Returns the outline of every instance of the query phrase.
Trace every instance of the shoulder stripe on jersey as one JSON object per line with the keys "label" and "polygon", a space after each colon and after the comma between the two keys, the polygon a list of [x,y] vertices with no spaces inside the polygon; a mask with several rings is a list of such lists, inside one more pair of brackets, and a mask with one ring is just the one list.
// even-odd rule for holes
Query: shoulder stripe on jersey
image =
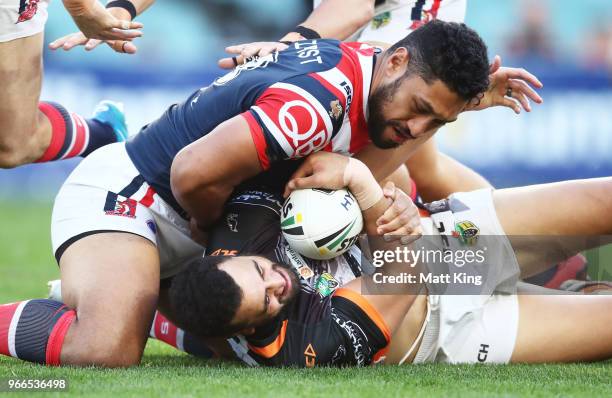
{"label": "shoulder stripe on jersey", "polygon": [[288,320],[284,320],[281,328],[279,334],[274,341],[264,347],[259,347],[253,346],[250,342],[248,345],[249,349],[258,355],[264,358],[268,359],[273,357],[278,354],[283,346],[285,339]]}
{"label": "shoulder stripe on jersey", "polygon": [[263,170],[268,170],[270,166],[270,162],[266,150],[267,145],[266,144],[264,135],[261,127],[255,119],[250,111],[247,111],[241,114],[246,120],[249,126],[250,130],[251,136],[256,147],[256,151],[258,155],[259,160]]}
{"label": "shoulder stripe on jersey", "polygon": [[352,290],[345,288],[340,288],[335,291],[333,295],[344,298],[352,302],[360,308],[375,324],[384,336],[388,343],[391,339],[391,334],[384,320],[378,311],[366,300],[364,296]]}
{"label": "shoulder stripe on jersey", "polygon": [[288,141],[285,136],[276,125],[274,121],[258,106],[255,105],[251,107],[252,111],[256,112],[262,121],[274,137],[283,150],[287,157],[291,158],[293,156],[294,150],[291,145]]}
{"label": "shoulder stripe on jersey", "polygon": [[359,52],[357,52],[363,78],[363,93],[362,97],[363,101],[363,110],[364,120],[367,120],[367,116],[368,102],[370,90],[372,76],[373,64],[372,56],[365,56]]}

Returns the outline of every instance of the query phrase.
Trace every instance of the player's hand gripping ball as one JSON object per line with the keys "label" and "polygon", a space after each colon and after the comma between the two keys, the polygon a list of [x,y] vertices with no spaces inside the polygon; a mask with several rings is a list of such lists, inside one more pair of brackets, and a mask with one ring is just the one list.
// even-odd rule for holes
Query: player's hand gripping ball
{"label": "player's hand gripping ball", "polygon": [[363,221],[360,208],[355,198],[348,190],[303,189],[292,192],[283,205],[281,217],[281,229],[284,237],[292,248],[301,254],[312,259],[321,260],[331,259],[347,251],[356,241],[363,227]]}

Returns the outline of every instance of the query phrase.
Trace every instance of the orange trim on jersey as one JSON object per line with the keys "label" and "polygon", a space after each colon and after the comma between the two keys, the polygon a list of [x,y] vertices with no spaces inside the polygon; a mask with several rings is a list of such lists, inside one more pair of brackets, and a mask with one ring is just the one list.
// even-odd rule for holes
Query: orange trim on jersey
{"label": "orange trim on jersey", "polygon": [[345,288],[340,288],[335,291],[334,296],[342,297],[356,304],[375,324],[384,336],[388,344],[391,339],[391,334],[384,320],[378,311],[360,294],[352,290]]}
{"label": "orange trim on jersey", "polygon": [[260,125],[250,111],[246,111],[241,114],[245,119],[249,126],[251,135],[256,148],[257,154],[261,165],[263,170],[266,170],[270,168],[270,162],[266,152],[267,146],[262,127]]}
{"label": "orange trim on jersey", "polygon": [[268,359],[274,357],[281,349],[284,344],[288,320],[284,320],[279,334],[273,342],[264,347],[258,347],[248,344],[249,349],[255,353],[260,356]]}

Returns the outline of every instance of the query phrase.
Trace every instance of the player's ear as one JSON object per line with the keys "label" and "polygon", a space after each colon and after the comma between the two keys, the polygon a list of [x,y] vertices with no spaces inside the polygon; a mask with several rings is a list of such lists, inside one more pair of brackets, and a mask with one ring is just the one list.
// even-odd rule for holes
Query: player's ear
{"label": "player's ear", "polygon": [[410,55],[407,49],[403,47],[399,47],[390,55],[386,65],[387,70],[387,74],[391,77],[395,77],[399,74],[404,74],[407,67],[409,61]]}
{"label": "player's ear", "polygon": [[239,334],[246,336],[251,335],[255,333],[255,328],[253,327],[248,327],[250,328],[245,328],[239,331]]}

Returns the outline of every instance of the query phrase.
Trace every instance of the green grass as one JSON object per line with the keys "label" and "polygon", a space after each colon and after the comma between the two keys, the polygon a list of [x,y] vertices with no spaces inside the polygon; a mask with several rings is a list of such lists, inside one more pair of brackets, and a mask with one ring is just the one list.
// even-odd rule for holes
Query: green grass
{"label": "green grass", "polygon": [[[50,368],[28,364],[6,357],[0,357],[0,378],[67,378],[69,382],[69,394],[105,397],[166,397],[170,396],[219,397],[259,396],[263,397],[296,396],[312,397],[319,396],[348,397],[437,396],[483,396],[488,397],[537,396],[609,396],[611,392],[612,362],[593,364],[561,365],[466,366],[428,365],[397,367],[379,367],[360,369],[256,369],[216,362],[207,362],[192,358],[158,342],[149,341],[141,367],[119,370],[63,368]],[[51,204],[9,203],[0,202],[0,297],[0,303],[45,296],[46,292],[46,280],[58,278],[58,270],[51,254],[49,232]],[[44,395],[50,397],[63,393],[49,393]]]}

